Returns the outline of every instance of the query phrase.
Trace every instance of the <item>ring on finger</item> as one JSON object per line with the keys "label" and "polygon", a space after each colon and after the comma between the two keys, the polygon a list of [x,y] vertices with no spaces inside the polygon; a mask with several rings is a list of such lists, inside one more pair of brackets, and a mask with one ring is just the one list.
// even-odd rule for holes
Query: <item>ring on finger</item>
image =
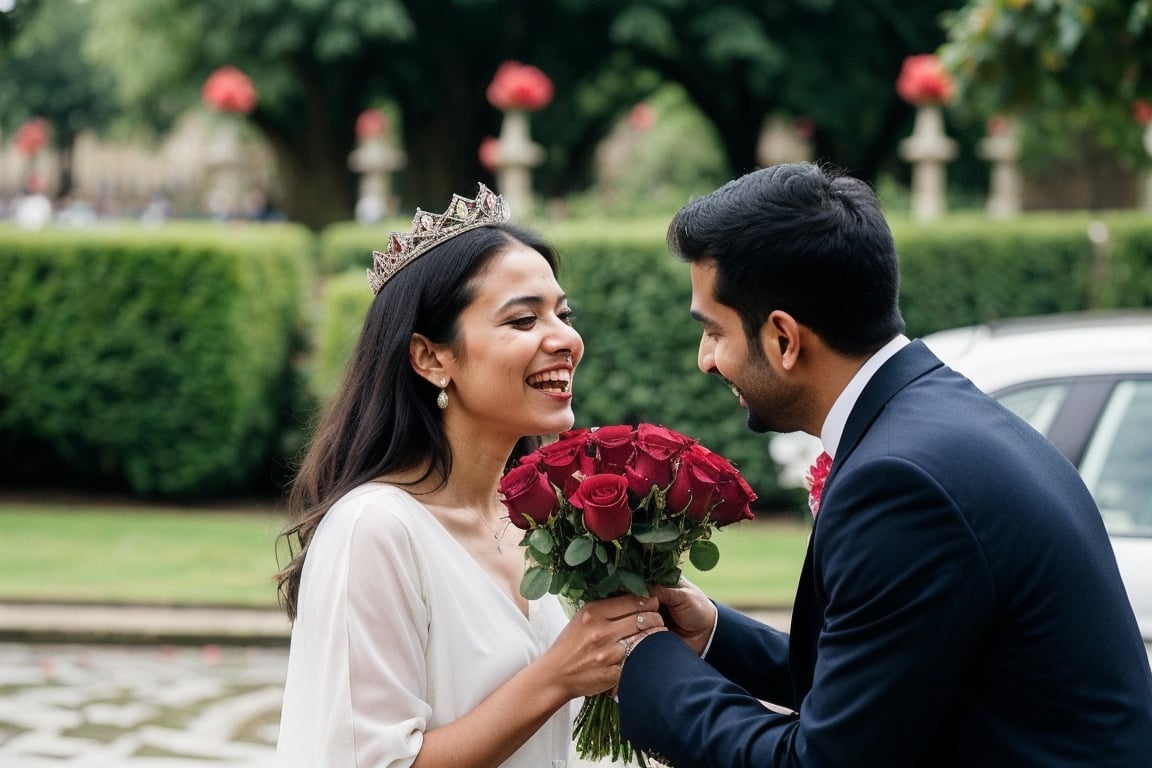
{"label": "ring on finger", "polygon": [[638,628],[643,630],[645,623],[645,618],[643,614],[638,614],[636,618],[636,623]]}

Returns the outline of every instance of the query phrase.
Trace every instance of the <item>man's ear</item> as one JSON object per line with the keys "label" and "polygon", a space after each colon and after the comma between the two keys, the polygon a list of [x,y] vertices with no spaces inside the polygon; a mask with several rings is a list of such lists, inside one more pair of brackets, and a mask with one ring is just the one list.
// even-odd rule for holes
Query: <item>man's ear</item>
{"label": "man's ear", "polygon": [[409,350],[410,363],[416,373],[436,386],[441,386],[441,380],[449,377],[445,365],[448,356],[443,346],[435,344],[421,333],[413,333],[410,341]]}
{"label": "man's ear", "polygon": [[795,365],[800,353],[801,339],[800,325],[792,315],[781,310],[775,310],[768,317],[760,328],[759,341],[763,353],[770,359],[776,361],[783,370],[791,370]]}

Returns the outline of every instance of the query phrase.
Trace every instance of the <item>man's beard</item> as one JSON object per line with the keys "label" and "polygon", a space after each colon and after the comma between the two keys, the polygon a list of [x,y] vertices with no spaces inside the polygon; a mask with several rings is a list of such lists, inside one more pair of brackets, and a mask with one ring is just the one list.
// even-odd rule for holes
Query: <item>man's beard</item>
{"label": "man's beard", "polygon": [[761,418],[755,411],[753,406],[749,403],[747,408],[746,419],[746,425],[749,430],[755,433],[765,433],[770,431],[774,431],[773,427],[768,424],[765,419]]}

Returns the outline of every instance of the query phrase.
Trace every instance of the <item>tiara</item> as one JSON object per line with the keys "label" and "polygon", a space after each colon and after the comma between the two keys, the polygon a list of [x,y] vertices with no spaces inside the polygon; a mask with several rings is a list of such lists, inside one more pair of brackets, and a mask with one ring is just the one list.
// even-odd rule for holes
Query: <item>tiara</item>
{"label": "tiara", "polygon": [[442,215],[436,215],[417,209],[409,234],[390,231],[388,248],[385,252],[373,251],[373,266],[367,270],[368,281],[373,294],[378,294],[384,284],[405,266],[439,244],[462,233],[479,227],[507,222],[511,216],[507,202],[480,182],[479,193],[475,199],[468,199],[454,194],[448,209]]}

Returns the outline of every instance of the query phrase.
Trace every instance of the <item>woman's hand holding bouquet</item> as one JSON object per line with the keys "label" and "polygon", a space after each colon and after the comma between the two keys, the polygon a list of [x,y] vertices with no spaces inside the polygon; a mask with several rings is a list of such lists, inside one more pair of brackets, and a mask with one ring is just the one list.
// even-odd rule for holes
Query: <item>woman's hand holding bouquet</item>
{"label": "woman's hand holding bouquet", "polygon": [[[660,426],[641,424],[574,430],[525,457],[501,480],[501,498],[509,510],[511,523],[527,531],[522,542],[529,563],[519,589],[526,599],[537,599],[550,591],[577,606],[626,593],[650,600],[649,585],[671,587],[679,584],[684,554],[698,570],[709,570],[716,565],[720,553],[710,538],[715,528],[753,517],[749,504],[757,497],[734,466],[691,438]],[[633,749],[620,738],[616,704],[609,694],[598,694],[586,699],[573,729],[579,755],[588,759],[630,760]]]}

